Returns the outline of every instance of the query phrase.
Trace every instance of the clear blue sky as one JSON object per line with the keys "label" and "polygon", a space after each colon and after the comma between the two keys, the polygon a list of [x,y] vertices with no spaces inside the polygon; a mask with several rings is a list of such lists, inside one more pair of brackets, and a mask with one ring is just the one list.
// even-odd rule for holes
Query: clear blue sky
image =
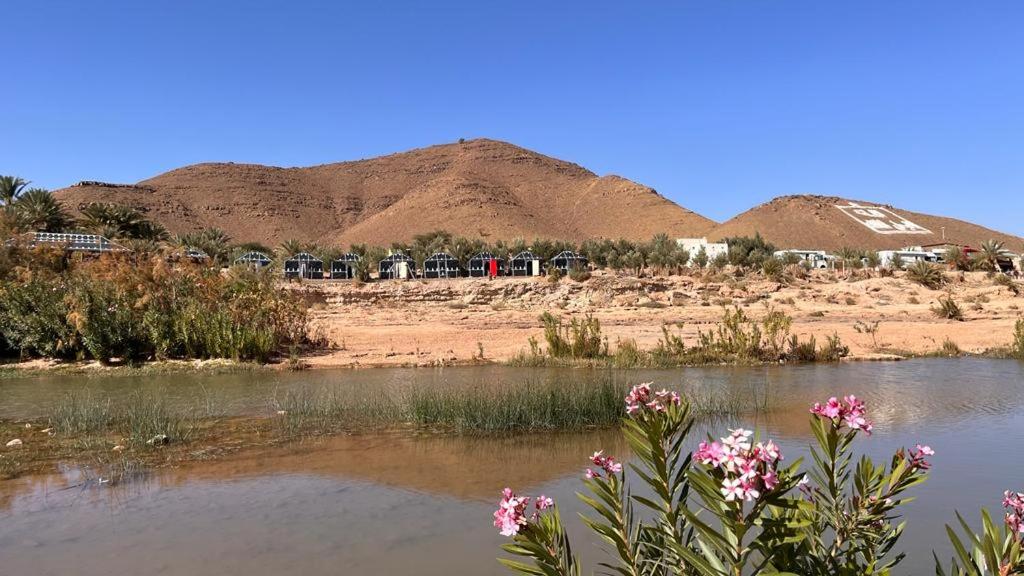
{"label": "clear blue sky", "polygon": [[818,193],[889,202],[906,208],[962,217],[1008,232],[1024,235],[1024,1],[827,1],[739,0],[648,2],[475,1],[471,2],[130,1],[3,0],[0,4],[4,40],[0,55],[5,86],[0,92],[0,173],[15,173],[51,189],[83,179],[133,182],[185,164],[203,161],[237,161],[296,166],[367,157],[467,137],[494,137],[647,184],[687,207],[720,221],[782,193]]}

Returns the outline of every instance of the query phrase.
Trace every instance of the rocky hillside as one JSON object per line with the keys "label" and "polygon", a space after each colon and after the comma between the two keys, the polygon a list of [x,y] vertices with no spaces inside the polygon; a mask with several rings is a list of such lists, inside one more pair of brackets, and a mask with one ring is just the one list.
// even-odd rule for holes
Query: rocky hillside
{"label": "rocky hillside", "polygon": [[599,176],[579,166],[500,141],[481,139],[420,149],[376,158],[301,168],[281,168],[250,164],[212,163],[186,166],[129,186],[84,182],[55,192],[60,200],[73,209],[87,202],[114,202],[136,206],[177,234],[213,226],[225,230],[237,241],[256,241],[274,245],[289,239],[337,245],[366,242],[380,244],[409,240],[413,235],[444,228],[456,234],[492,240],[541,237],[574,240],[598,237],[645,239],[662,232],[675,236],[704,236],[715,223],[676,204],[650,188],[616,176]]}
{"label": "rocky hillside", "polygon": [[877,203],[833,197],[801,195],[780,197],[745,212],[716,227],[710,235],[715,238],[761,235],[780,248],[794,248],[835,250],[845,246],[879,250],[900,248],[905,246],[936,244],[946,242],[976,246],[985,240],[994,239],[1006,242],[1008,249],[1018,252],[1024,250],[1024,239],[953,218],[916,213]]}

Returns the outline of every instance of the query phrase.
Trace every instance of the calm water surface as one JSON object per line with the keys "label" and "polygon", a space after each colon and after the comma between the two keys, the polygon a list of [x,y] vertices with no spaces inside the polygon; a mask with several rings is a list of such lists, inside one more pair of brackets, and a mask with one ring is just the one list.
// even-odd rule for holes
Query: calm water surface
{"label": "calm water surface", "polygon": [[[0,574],[167,574],[171,575],[370,574],[504,574],[494,559],[503,540],[489,525],[498,492],[508,484],[527,494],[545,493],[558,500],[581,553],[593,562],[602,556],[574,516],[583,509],[574,496],[586,458],[595,448],[622,455],[626,449],[615,430],[594,432],[478,438],[394,435],[355,435],[302,443],[233,460],[197,464],[113,488],[77,488],[77,471],[0,483]],[[725,394],[760,394],[775,408],[770,414],[738,418],[736,423],[759,428],[781,443],[789,459],[800,456],[808,444],[807,405],[830,395],[854,393],[865,398],[876,422],[876,434],[857,445],[871,456],[885,459],[899,446],[924,442],[935,448],[934,473],[907,510],[909,527],[902,544],[909,557],[900,574],[932,574],[931,548],[948,557],[943,526],[958,508],[973,517],[982,505],[996,510],[1003,489],[1024,489],[1024,457],[1006,457],[1024,435],[1024,364],[1012,361],[976,360],[925,360],[908,362],[753,368],[725,368],[618,372],[516,369],[497,367],[134,377],[42,377],[0,381],[0,418],[40,417],[68,391],[83,389],[116,402],[139,389],[167,395],[180,406],[214,403],[231,414],[268,413],[271,399],[292,387],[399,388],[410,386],[481,386],[547,379],[614,377],[629,382],[653,380],[659,385]]]}

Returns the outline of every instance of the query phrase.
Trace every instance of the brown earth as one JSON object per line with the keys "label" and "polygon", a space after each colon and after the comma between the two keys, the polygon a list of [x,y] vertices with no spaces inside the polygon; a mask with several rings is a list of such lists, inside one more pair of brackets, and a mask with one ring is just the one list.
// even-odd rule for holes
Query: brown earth
{"label": "brown earth", "polygon": [[[745,212],[716,227],[709,235],[716,239],[740,236],[752,236],[758,232],[767,240],[781,248],[836,250],[845,246],[861,249],[882,250],[947,242],[978,247],[982,241],[993,239],[1005,242],[1008,249],[1018,253],[1024,250],[1024,239],[957,219],[912,212],[877,203],[822,196],[799,195],[779,197]],[[878,234],[835,207],[852,203],[869,206],[881,206],[925,229],[929,233],[907,234]]]}
{"label": "brown earth", "polygon": [[[950,282],[942,291],[931,290],[900,277],[839,280],[825,272],[786,285],[760,279],[675,277],[628,278],[600,272],[584,283],[565,280],[553,285],[545,279],[462,279],[419,281],[386,281],[358,286],[350,283],[308,282],[292,287],[311,294],[314,324],[335,348],[306,359],[312,367],[350,366],[354,367],[458,364],[482,361],[504,361],[527,349],[529,337],[544,343],[539,315],[546,310],[567,318],[591,314],[598,319],[614,351],[617,340],[634,339],[643,349],[655,346],[665,326],[683,335],[689,346],[696,343],[698,331],[716,327],[725,305],[740,305],[753,319],[762,317],[770,304],[794,318],[793,332],[804,339],[812,335],[820,342],[835,333],[851,348],[851,358],[868,359],[937,352],[948,338],[966,353],[981,353],[1010,345],[1015,322],[1024,308],[1024,299],[980,273],[949,274]],[[940,298],[949,294],[961,305],[967,321],[940,320],[932,311]],[[858,321],[870,323],[880,321],[875,339],[855,329]]]}
{"label": "brown earth", "polygon": [[250,164],[210,163],[186,166],[130,186],[85,182],[54,192],[72,210],[87,202],[114,202],[139,208],[177,234],[215,226],[224,230],[237,242],[254,241],[275,245],[289,239],[340,246],[364,242],[381,245],[410,240],[415,234],[444,229],[462,235],[493,240],[538,237],[579,241],[591,237],[647,239],[660,232],[677,237],[703,236],[715,223],[678,205],[650,188],[616,176],[599,176],[579,166],[503,142],[483,139],[440,145],[381,157],[302,168],[281,168]]}

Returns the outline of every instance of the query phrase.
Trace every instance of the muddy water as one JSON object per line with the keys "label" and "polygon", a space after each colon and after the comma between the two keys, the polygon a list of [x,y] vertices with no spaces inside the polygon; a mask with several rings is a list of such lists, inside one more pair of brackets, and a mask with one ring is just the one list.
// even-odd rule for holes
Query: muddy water
{"label": "muddy water", "polygon": [[[503,574],[494,559],[503,540],[489,525],[494,500],[505,484],[533,494],[544,492],[558,500],[581,552],[592,561],[602,558],[574,517],[581,507],[573,497],[587,454],[598,448],[623,455],[624,444],[614,431],[482,438],[393,435],[344,436],[163,472],[113,488],[85,484],[73,468],[56,475],[0,482],[0,574],[422,574]],[[1024,363],[985,360],[930,360],[898,363],[642,372],[546,371],[492,367],[431,370],[389,370],[108,379],[42,378],[0,381],[0,416],[7,418],[38,416],[69,390],[87,386],[92,393],[118,399],[141,387],[172,396],[181,406],[214,400],[235,413],[258,413],[268,410],[267,399],[293,386],[346,387],[459,386],[522,382],[530,379],[615,378],[730,394],[758,394],[770,398],[773,413],[738,419],[763,430],[782,444],[789,458],[796,458],[808,443],[806,405],[827,395],[852,392],[866,398],[876,421],[877,434],[859,444],[868,454],[882,459],[899,446],[923,442],[935,447],[934,474],[908,509],[909,527],[902,546],[910,554],[899,574],[931,573],[931,548],[947,556],[943,528],[957,508],[973,516],[980,505],[996,509],[1003,489],[1024,489],[1024,459],[1006,456],[1024,436]]]}

